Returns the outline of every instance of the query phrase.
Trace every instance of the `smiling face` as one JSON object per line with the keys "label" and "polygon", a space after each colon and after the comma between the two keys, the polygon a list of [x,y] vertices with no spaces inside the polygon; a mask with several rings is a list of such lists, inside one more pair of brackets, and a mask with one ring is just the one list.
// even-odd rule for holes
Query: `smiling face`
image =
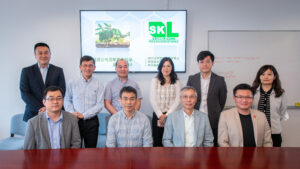
{"label": "smiling face", "polygon": [[45,46],[38,46],[35,50],[35,54],[34,54],[36,59],[40,66],[44,68],[44,67],[48,66],[49,62],[50,62],[51,54],[49,48]]}
{"label": "smiling face", "polygon": [[57,113],[61,111],[62,107],[64,102],[62,94],[59,90],[55,91],[48,91],[45,99],[43,99],[43,103],[46,108],[47,111],[51,113]]}
{"label": "smiling face", "polygon": [[239,89],[238,89],[235,94],[234,99],[236,105],[238,110],[242,110],[245,111],[250,110],[251,107],[253,102],[253,96],[251,91],[246,89],[245,90]]}
{"label": "smiling face", "polygon": [[210,73],[213,65],[213,61],[212,61],[210,56],[205,57],[203,60],[199,60],[199,62],[198,62],[201,73]]}
{"label": "smiling face", "polygon": [[88,60],[90,61],[82,61],[81,66],[80,64],[80,68],[82,75],[86,80],[91,78],[93,73],[94,72],[96,67],[95,66],[93,62],[93,60]]}
{"label": "smiling face", "polygon": [[127,62],[124,60],[119,60],[116,65],[116,71],[119,78],[127,78],[128,76],[128,72],[129,70]]}
{"label": "smiling face", "polygon": [[120,98],[120,100],[122,107],[124,111],[124,112],[128,113],[132,113],[134,112],[137,101],[137,95],[136,97],[135,93],[131,92],[123,92]]}
{"label": "smiling face", "polygon": [[194,109],[194,105],[196,104],[197,100],[197,95],[195,91],[191,89],[187,89],[182,91],[181,92],[180,97],[181,103],[184,109],[190,110]]}
{"label": "smiling face", "polygon": [[169,61],[165,61],[162,67],[161,71],[164,77],[169,76],[170,76],[171,73],[173,68],[172,67],[171,63]]}
{"label": "smiling face", "polygon": [[276,79],[276,78],[272,70],[268,69],[266,71],[260,75],[260,80],[262,85],[272,85],[274,80]]}

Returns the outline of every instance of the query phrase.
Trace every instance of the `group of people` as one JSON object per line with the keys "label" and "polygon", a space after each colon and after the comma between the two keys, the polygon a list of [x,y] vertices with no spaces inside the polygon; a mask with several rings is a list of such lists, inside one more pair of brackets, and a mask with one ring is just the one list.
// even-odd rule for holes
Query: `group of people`
{"label": "group of people", "polygon": [[34,53],[37,63],[31,66],[23,68],[20,81],[20,89],[22,98],[26,104],[23,121],[28,121],[24,145],[24,149],[43,149],[76,148],[84,147],[92,148],[97,146],[99,123],[97,115],[105,107],[112,115],[108,122],[106,143],[106,147],[158,147],[162,146],[169,147],[205,147],[218,146],[225,147],[229,146],[242,147],[281,146],[282,141],[280,121],[287,115],[287,106],[286,95],[281,85],[278,73],[273,65],[265,65],[261,67],[257,74],[252,86],[245,84],[238,84],[233,91],[233,98],[237,107],[223,111],[227,97],[227,88],[224,78],[212,72],[215,56],[209,51],[203,51],[199,53],[197,60],[200,69],[199,73],[189,76],[186,86],[182,88],[176,73],[173,61],[167,57],[163,58],[158,65],[158,75],[151,81],[150,92],[150,100],[153,110],[152,126],[146,115],[140,111],[142,94],[137,83],[128,78],[129,67],[127,61],[122,58],[115,63],[117,77],[108,83],[105,88],[101,82],[93,76],[96,67],[94,58],[90,56],[81,57],[79,66],[81,73],[79,77],[70,81],[66,84],[62,68],[50,64],[51,52],[49,46],[44,43],[37,43],[34,47]]}

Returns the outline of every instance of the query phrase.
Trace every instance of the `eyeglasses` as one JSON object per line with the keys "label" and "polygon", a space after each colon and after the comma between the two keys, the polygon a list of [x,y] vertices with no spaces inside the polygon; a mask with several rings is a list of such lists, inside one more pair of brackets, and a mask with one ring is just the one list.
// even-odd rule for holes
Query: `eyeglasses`
{"label": "eyeglasses", "polygon": [[129,101],[127,100],[131,101],[135,101],[137,99],[134,97],[129,97],[131,98],[125,97],[120,98],[125,101]]}
{"label": "eyeglasses", "polygon": [[62,99],[64,98],[60,97],[55,98],[52,97],[44,99],[51,102],[57,101],[58,102],[64,100]]}
{"label": "eyeglasses", "polygon": [[93,68],[95,66],[91,64],[92,65],[80,65],[84,68]]}
{"label": "eyeglasses", "polygon": [[240,100],[245,99],[246,100],[250,100],[254,98],[251,96],[235,96],[236,99]]}
{"label": "eyeglasses", "polygon": [[197,97],[196,95],[189,95],[191,96],[187,95],[182,95],[184,96],[180,96],[181,98],[186,99],[193,99]]}

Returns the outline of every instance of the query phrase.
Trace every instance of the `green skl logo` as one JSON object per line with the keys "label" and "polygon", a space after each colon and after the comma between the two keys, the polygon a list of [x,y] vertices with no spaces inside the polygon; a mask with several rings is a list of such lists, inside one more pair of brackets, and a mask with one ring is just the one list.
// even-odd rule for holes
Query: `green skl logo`
{"label": "green skl logo", "polygon": [[165,24],[162,22],[149,22],[149,32],[152,37],[154,37],[148,42],[157,43],[178,43],[178,41],[179,33],[176,33],[172,32],[172,22],[166,22],[166,24]]}

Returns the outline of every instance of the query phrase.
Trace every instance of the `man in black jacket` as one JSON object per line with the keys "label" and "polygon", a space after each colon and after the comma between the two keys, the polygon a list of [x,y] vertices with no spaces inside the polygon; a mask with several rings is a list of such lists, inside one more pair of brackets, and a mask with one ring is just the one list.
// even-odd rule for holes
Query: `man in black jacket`
{"label": "man in black jacket", "polygon": [[31,118],[37,115],[37,114],[45,111],[45,108],[42,102],[43,98],[43,91],[49,86],[57,86],[61,88],[64,93],[66,88],[65,84],[65,80],[63,70],[62,68],[55,66],[49,63],[51,56],[50,47],[45,43],[37,43],[34,47],[34,53],[37,63],[31,66],[23,68],[21,75],[20,82],[20,88],[21,96],[26,105],[25,111],[23,119],[26,122]]}
{"label": "man in black jacket", "polygon": [[214,137],[214,145],[217,146],[218,127],[218,123],[220,115],[225,105],[226,100],[227,96],[227,89],[224,77],[217,75],[211,71],[212,67],[214,63],[214,55],[209,51],[201,51],[198,56],[197,59],[200,68],[200,72],[193,75],[189,76],[187,86],[191,86],[195,88],[197,92],[198,97],[197,102],[194,107],[196,109],[208,114],[209,119],[212,129]]}

